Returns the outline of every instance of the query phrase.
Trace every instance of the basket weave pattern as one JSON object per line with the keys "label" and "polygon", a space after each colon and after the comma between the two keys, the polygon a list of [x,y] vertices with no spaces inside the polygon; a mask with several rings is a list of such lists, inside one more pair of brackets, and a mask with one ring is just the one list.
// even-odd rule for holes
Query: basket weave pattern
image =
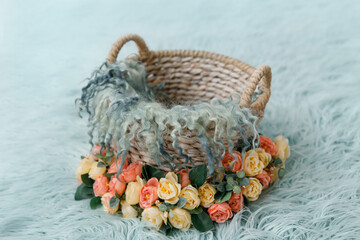
{"label": "basket weave pattern", "polygon": [[[114,43],[108,55],[107,62],[110,64],[115,62],[118,54],[124,44],[130,41],[134,41],[139,49],[138,59],[143,62],[147,71],[147,82],[149,86],[155,85],[165,81],[163,91],[175,104],[188,104],[200,102],[210,102],[212,98],[227,99],[233,92],[241,95],[240,106],[250,108],[254,114],[258,116],[259,122],[263,116],[265,108],[270,96],[271,74],[271,70],[269,66],[263,65],[255,68],[239,60],[222,55],[204,51],[192,50],[170,50],[150,51],[142,38],[135,34],[131,34],[120,38]],[[178,144],[186,155],[190,156],[195,165],[207,163],[208,159],[195,132],[185,129],[181,132],[184,137],[178,137]],[[155,166],[155,162],[149,155],[145,146],[142,145],[140,140],[136,139],[131,144],[129,155],[132,160],[136,162],[143,162]],[[190,163],[184,164],[185,158],[180,157],[178,151],[172,147],[173,138],[170,136],[171,128],[163,133],[164,143],[164,149],[175,159],[175,163],[181,163],[188,167],[192,166]],[[258,84],[263,92],[258,97],[255,102],[251,103],[252,97]],[[169,171],[168,166],[156,166],[163,170]],[[208,130],[211,134],[214,130],[213,126],[208,126]],[[240,135],[232,139],[235,144],[240,137]],[[227,145],[224,138],[225,146]]]}

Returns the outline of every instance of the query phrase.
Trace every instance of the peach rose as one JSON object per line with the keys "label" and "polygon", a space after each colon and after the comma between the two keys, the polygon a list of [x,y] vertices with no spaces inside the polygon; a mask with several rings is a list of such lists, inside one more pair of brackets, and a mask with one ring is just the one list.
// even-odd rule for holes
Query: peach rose
{"label": "peach rose", "polygon": [[270,138],[260,135],[260,148],[264,149],[264,150],[272,156],[273,156],[277,155],[278,151],[278,150],[275,144]]}
{"label": "peach rose", "polygon": [[[116,162],[112,163],[107,172],[108,173],[117,173],[122,161],[121,156],[119,156],[118,160]],[[128,167],[128,162],[126,158],[123,168],[124,169]]]}
{"label": "peach rose", "polygon": [[139,200],[140,207],[144,209],[149,207],[158,199],[158,195],[157,193],[159,185],[158,179],[154,177],[150,179],[149,179],[147,183],[141,188],[140,193],[140,202]]}
{"label": "peach rose", "polygon": [[136,177],[139,176],[141,176],[142,170],[142,164],[140,163],[134,162],[136,163],[132,163],[125,168],[124,169],[121,175],[123,179],[127,182],[132,182],[136,181]]}
{"label": "peach rose", "polygon": [[259,156],[259,154],[254,150],[249,150],[249,151],[245,153],[244,160],[244,167],[243,171],[245,172],[246,176],[254,176],[261,173],[264,167],[264,165],[262,161],[260,161]]}
{"label": "peach rose", "polygon": [[95,181],[93,185],[93,189],[95,196],[102,196],[108,191],[109,187],[109,183],[108,179],[104,176],[99,176]]}
{"label": "peach rose", "polygon": [[[94,146],[92,150],[93,154],[99,154],[102,146],[98,144]],[[104,149],[101,154],[102,155],[104,155],[102,156],[106,155],[106,150],[108,150],[104,148]]]}
{"label": "peach rose", "polygon": [[119,207],[119,203],[114,209],[110,208],[110,202],[111,198],[115,196],[114,194],[110,193],[106,193],[102,196],[101,201],[101,202],[103,206],[104,211],[105,211],[110,214],[112,215],[113,214],[118,211]]}
{"label": "peach rose", "polygon": [[228,203],[224,202],[223,203],[217,204],[213,204],[208,210],[209,215],[212,221],[216,221],[218,223],[223,223],[227,220],[233,216],[233,214],[230,207]]}
{"label": "peach rose", "polygon": [[237,212],[238,212],[243,208],[244,202],[243,196],[242,193],[238,194],[237,194],[233,192],[231,198],[227,201],[232,211]]}
{"label": "peach rose", "polygon": [[268,172],[264,170],[263,169],[262,173],[259,174],[255,176],[258,180],[259,179],[263,186],[262,188],[263,190],[267,189],[269,185],[272,181],[272,179]]}
{"label": "peach rose", "polygon": [[[231,165],[231,164],[235,159],[235,155],[234,157],[231,153],[227,152],[225,154],[222,161],[222,165],[227,169],[225,170],[231,170],[229,171],[236,172],[242,170],[242,164],[241,153],[237,151],[233,151],[233,154],[235,154],[237,157],[237,161],[233,163],[232,168]],[[229,168],[226,167],[231,167]]]}
{"label": "peach rose", "polygon": [[180,174],[181,187],[183,188],[190,184],[191,183],[189,179],[189,173],[184,169],[183,169],[179,171],[175,174]]}
{"label": "peach rose", "polygon": [[284,164],[286,160],[290,155],[290,150],[289,143],[288,139],[284,137],[281,134],[274,139],[275,144],[278,149],[278,154],[274,157],[276,158],[280,158]]}
{"label": "peach rose", "polygon": [[109,183],[109,192],[116,194],[115,193],[115,192],[121,195],[125,192],[126,187],[126,183],[124,181],[120,181],[116,176],[112,176]]}
{"label": "peach rose", "polygon": [[249,178],[250,184],[247,186],[241,188],[243,188],[242,191],[243,195],[250,201],[254,201],[257,200],[262,191],[262,186],[260,182],[257,178]]}

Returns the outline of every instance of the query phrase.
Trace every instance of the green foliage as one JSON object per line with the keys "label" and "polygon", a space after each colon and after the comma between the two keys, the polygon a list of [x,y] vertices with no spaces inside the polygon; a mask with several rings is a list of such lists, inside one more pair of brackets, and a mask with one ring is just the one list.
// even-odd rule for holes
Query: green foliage
{"label": "green foliage", "polygon": [[112,197],[110,200],[110,207],[111,209],[115,209],[118,205],[120,201],[120,199],[115,197]]}
{"label": "green foliage", "polygon": [[200,187],[205,183],[207,176],[207,165],[205,164],[201,164],[203,165],[199,165],[191,169],[189,173],[189,178],[193,186],[197,187],[196,188]]}
{"label": "green foliage", "polygon": [[81,177],[81,179],[84,185],[85,184],[87,186],[92,187],[94,182],[94,180],[90,178],[89,179],[89,175],[87,172],[86,174],[82,174]]}
{"label": "green foliage", "polygon": [[199,208],[196,208],[192,210],[186,210],[191,214],[201,214],[199,213],[203,212],[203,208],[201,207],[197,207]]}
{"label": "green foliage", "polygon": [[229,200],[231,198],[232,192],[233,191],[228,191],[230,192],[226,192],[219,200],[219,203],[225,202]]}
{"label": "green foliage", "polygon": [[179,208],[183,208],[187,202],[187,200],[185,198],[179,197],[179,202],[178,200],[177,207]]}
{"label": "green foliage", "polygon": [[81,200],[90,198],[94,197],[94,195],[93,188],[84,184],[80,184],[82,185],[79,185],[76,191],[74,198],[76,200]]}
{"label": "green foliage", "polygon": [[201,212],[197,214],[191,214],[191,220],[193,225],[197,230],[201,232],[205,232],[213,229],[214,228],[214,224],[208,214],[202,211],[203,212]]}
{"label": "green foliage", "polygon": [[146,179],[147,180],[151,179],[152,177],[156,177],[157,179],[164,178],[165,176],[165,172],[159,169],[146,164],[145,164],[142,169],[142,177]]}
{"label": "green foliage", "polygon": [[90,208],[93,209],[93,210],[98,208],[101,207],[102,203],[101,205],[101,197],[97,196],[99,197],[95,197],[90,200]]}

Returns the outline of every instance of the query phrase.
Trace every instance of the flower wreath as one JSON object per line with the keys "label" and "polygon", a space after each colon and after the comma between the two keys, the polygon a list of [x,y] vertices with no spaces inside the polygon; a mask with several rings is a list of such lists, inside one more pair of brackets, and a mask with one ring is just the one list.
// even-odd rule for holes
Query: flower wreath
{"label": "flower wreath", "polygon": [[[207,175],[207,164],[198,165],[190,169],[183,169],[177,172],[165,172],[152,166],[134,162],[128,158],[124,160],[120,157],[116,160],[116,152],[101,145],[94,146],[91,153],[83,157],[76,171],[76,178],[80,184],[77,189],[75,195],[75,201],[90,198],[90,209],[96,209],[102,206],[107,213],[125,218],[133,218],[140,217],[156,230],[161,230],[168,233],[175,229],[186,231],[193,225],[196,229],[202,232],[208,231],[214,228],[214,222],[223,223],[233,217],[233,212],[240,212],[244,206],[258,199],[259,195],[279,178],[283,177],[285,173],[285,161],[290,155],[290,148],[287,139],[280,135],[273,139],[260,135],[256,147],[247,151],[242,157],[241,148],[231,153],[227,152],[223,154],[222,163],[223,172],[217,169],[219,177],[216,181]],[[122,161],[125,161],[122,171],[118,171]]]}

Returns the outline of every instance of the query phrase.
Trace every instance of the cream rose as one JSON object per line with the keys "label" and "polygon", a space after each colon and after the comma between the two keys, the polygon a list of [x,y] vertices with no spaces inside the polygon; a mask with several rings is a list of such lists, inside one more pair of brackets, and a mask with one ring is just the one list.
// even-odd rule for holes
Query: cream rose
{"label": "cream rose", "polygon": [[280,158],[285,164],[286,159],[290,156],[290,148],[288,139],[284,137],[281,134],[274,139],[274,142],[278,150],[278,154],[274,157],[276,158]]}
{"label": "cream rose", "polygon": [[120,205],[121,203],[121,210],[124,218],[136,218],[138,214],[138,212],[129,204],[124,200],[121,200]]}
{"label": "cream rose", "polygon": [[103,175],[106,171],[106,167],[98,167],[98,162],[93,162],[91,166],[91,168],[89,172],[89,177],[93,179],[94,180],[96,180],[98,177]]}
{"label": "cream rose", "polygon": [[125,193],[126,197],[125,199],[128,204],[133,205],[138,204],[140,199],[140,191],[142,187],[142,185],[138,182],[131,182],[129,183],[128,184]]}
{"label": "cream rose", "polygon": [[175,207],[176,208],[172,209],[173,213],[174,213],[173,217],[169,217],[169,222],[176,228],[182,230],[180,231],[185,231],[189,229],[191,225],[191,216],[189,212],[183,209]]}
{"label": "cream rose", "polygon": [[257,178],[249,178],[250,183],[248,186],[242,187],[242,192],[245,197],[250,201],[254,201],[257,200],[262,191],[262,186],[260,182]]}
{"label": "cream rose", "polygon": [[206,208],[210,207],[214,201],[214,196],[216,192],[216,189],[208,183],[206,183],[199,188],[199,192],[201,203],[202,206]]}
{"label": "cream rose", "polygon": [[93,160],[91,159],[87,156],[88,157],[83,158],[80,163],[76,171],[76,179],[81,182],[81,175],[88,173],[90,171]]}
{"label": "cream rose", "polygon": [[159,230],[165,220],[164,213],[160,211],[158,207],[154,206],[147,208],[142,212],[142,221],[145,221],[149,223],[157,230]]}
{"label": "cream rose", "polygon": [[254,149],[258,155],[259,159],[263,164],[264,167],[266,167],[269,163],[271,160],[272,159],[271,154],[267,153],[264,149],[260,148],[256,148]]}
{"label": "cream rose", "polygon": [[263,162],[259,160],[259,154],[254,150],[249,150],[249,151],[245,153],[244,160],[244,164],[243,171],[245,172],[246,176],[254,176],[261,173],[264,167],[264,166]]}
{"label": "cream rose", "polygon": [[192,210],[196,208],[200,205],[200,201],[199,194],[198,190],[194,187],[190,185],[187,186],[181,190],[180,197],[185,198],[187,201],[183,208],[190,210]]}
{"label": "cream rose", "polygon": [[167,203],[174,204],[178,202],[180,193],[181,191],[181,184],[178,183],[178,178],[176,174],[172,172],[170,172],[166,174],[165,178],[161,178],[159,182],[158,194],[159,198],[163,199]]}

